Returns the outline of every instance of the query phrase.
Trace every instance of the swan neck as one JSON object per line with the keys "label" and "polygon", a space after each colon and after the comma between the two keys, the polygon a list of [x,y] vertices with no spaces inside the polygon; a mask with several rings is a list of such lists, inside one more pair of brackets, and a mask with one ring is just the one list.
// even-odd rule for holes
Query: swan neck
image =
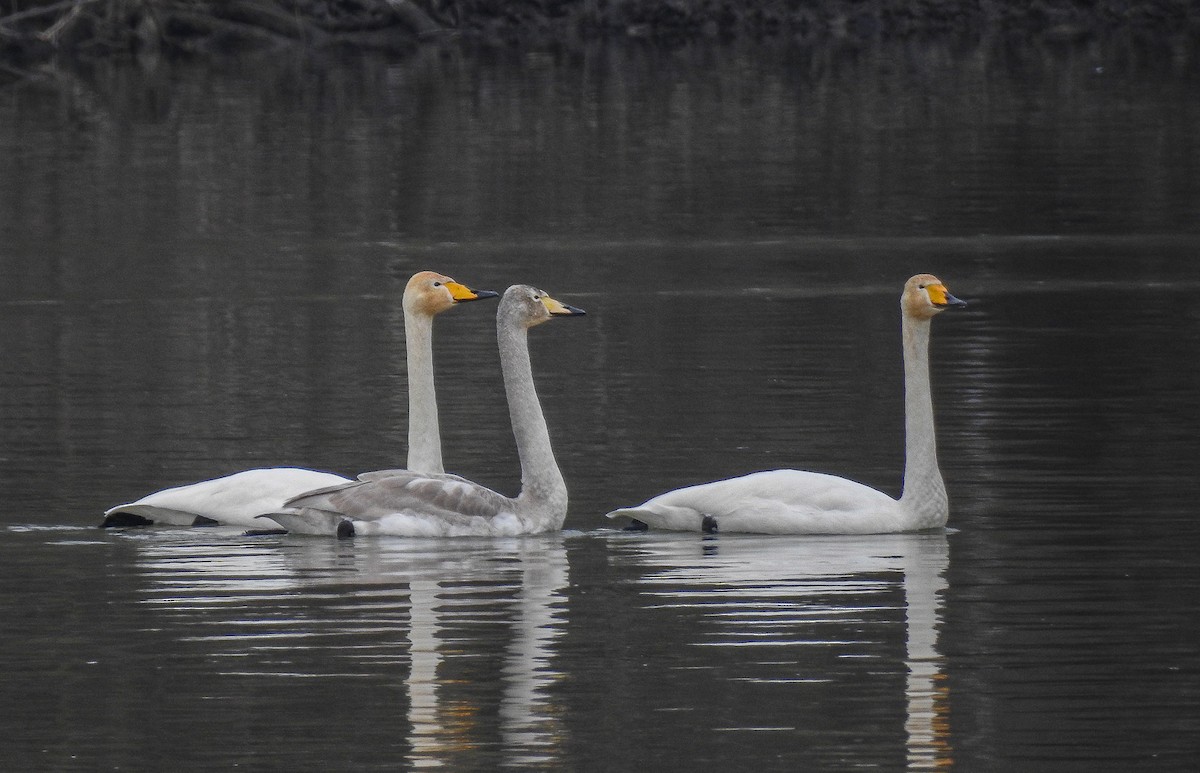
{"label": "swan neck", "polygon": [[548,429],[536,391],[529,354],[527,330],[524,326],[501,316],[498,320],[498,344],[504,383],[509,406],[511,421],[522,472],[522,489],[518,499],[532,506],[555,505],[554,510],[565,513],[567,490],[552,450]]}
{"label": "swan neck", "polygon": [[935,429],[929,369],[930,320],[912,317],[906,314],[903,318],[903,350],[905,397],[905,467],[903,489],[900,502],[911,521],[909,528],[916,529],[931,528],[945,524],[948,514],[947,496],[937,461]]}
{"label": "swan neck", "polygon": [[428,315],[412,312],[405,308],[405,327],[409,404],[408,427],[408,453],[407,468],[414,471],[429,473],[443,473],[439,421],[433,369],[432,336],[433,318]]}

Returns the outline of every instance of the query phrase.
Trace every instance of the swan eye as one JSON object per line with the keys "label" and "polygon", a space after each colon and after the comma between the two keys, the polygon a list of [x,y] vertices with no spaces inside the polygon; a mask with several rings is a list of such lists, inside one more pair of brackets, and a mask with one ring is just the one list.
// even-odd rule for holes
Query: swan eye
{"label": "swan eye", "polygon": [[434,287],[438,287],[442,286],[442,283],[440,281],[436,281],[436,279],[433,284]]}

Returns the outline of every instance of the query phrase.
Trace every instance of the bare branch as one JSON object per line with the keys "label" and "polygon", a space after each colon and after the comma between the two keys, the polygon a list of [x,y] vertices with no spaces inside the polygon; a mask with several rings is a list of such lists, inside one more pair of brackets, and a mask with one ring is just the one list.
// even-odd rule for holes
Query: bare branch
{"label": "bare branch", "polygon": [[58,47],[60,39],[71,30],[78,22],[86,5],[100,1],[98,0],[79,0],[69,12],[64,15],[46,30],[37,34],[37,38]]}
{"label": "bare branch", "polygon": [[444,28],[437,23],[419,6],[411,0],[384,0],[385,4],[391,9],[394,15],[414,30],[418,35],[425,36],[445,32]]}
{"label": "bare branch", "polygon": [[61,0],[63,1],[13,13],[0,19],[0,25],[5,25],[31,18],[52,14],[72,6],[80,6],[101,1],[99,0]]}

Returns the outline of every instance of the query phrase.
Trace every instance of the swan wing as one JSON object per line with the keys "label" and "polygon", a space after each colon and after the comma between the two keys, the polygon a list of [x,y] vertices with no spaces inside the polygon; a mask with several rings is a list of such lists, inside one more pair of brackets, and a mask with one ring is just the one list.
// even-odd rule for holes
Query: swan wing
{"label": "swan wing", "polygon": [[455,475],[418,473],[404,470],[396,470],[383,477],[373,477],[308,493],[290,500],[285,505],[291,508],[310,508],[336,513],[355,520],[372,520],[395,514],[413,514],[450,520],[462,517],[473,518],[490,518],[513,511],[514,501],[496,492]]}
{"label": "swan wing", "polygon": [[429,477],[433,475],[437,475],[444,478],[470,483],[469,480],[458,475],[449,473],[431,473],[399,468],[388,469],[361,473],[356,477],[360,481],[375,481],[390,477],[405,476],[410,476],[415,472],[424,477]]}
{"label": "swan wing", "polygon": [[158,491],[138,500],[113,507],[106,511],[104,525],[120,525],[127,522],[121,516],[139,516],[151,522],[190,526],[206,519],[225,524],[260,527],[264,525],[256,516],[280,509],[287,500],[311,490],[349,482],[346,478],[334,474],[298,468],[261,468]]}
{"label": "swan wing", "polygon": [[655,497],[640,506],[615,510],[607,516],[616,519],[636,519],[652,527],[675,530],[744,532],[780,534],[831,533],[874,533],[896,530],[899,520],[899,503],[885,494],[859,483],[827,474],[793,470],[773,470],[682,488]]}
{"label": "swan wing", "polygon": [[393,468],[391,469],[380,470],[361,473],[356,477],[360,481],[370,481],[398,475],[406,475],[411,471],[403,468]]}

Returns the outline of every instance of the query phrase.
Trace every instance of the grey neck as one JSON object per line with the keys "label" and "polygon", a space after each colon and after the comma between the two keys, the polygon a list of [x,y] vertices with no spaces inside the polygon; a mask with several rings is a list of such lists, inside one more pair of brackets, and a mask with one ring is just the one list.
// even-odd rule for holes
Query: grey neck
{"label": "grey neck", "polygon": [[517,320],[501,315],[498,319],[497,328],[499,352],[510,415],[522,472],[522,488],[518,500],[529,505],[552,505],[565,511],[567,496],[566,486],[554,456],[547,427],[534,384],[528,347],[527,329]]}

